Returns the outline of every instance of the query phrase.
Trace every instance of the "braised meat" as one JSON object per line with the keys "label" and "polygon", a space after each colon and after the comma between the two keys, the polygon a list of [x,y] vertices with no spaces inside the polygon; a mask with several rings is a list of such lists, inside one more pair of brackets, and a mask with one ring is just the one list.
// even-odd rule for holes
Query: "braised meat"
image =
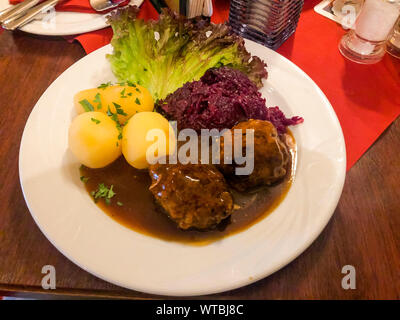
{"label": "braised meat", "polygon": [[[252,188],[264,185],[270,185],[279,181],[285,177],[287,171],[287,167],[289,159],[289,153],[288,149],[279,136],[276,129],[272,123],[268,121],[258,120],[248,120],[235,125],[230,132],[231,138],[231,142],[227,139],[221,138],[221,142],[220,163],[219,168],[232,186],[239,191],[245,191]],[[237,167],[243,167],[244,165],[237,165],[233,156],[232,164],[224,164],[224,151],[225,147],[232,151],[232,156],[234,153],[232,146],[234,139],[234,129],[242,129],[242,155],[246,154],[246,129],[254,129],[254,153],[253,157],[254,163],[254,169],[252,173],[248,175],[238,175],[234,172]],[[228,147],[224,145],[228,143]]]}
{"label": "braised meat", "polygon": [[213,165],[189,164],[185,165],[181,164],[157,164],[150,166],[149,171],[152,181],[150,188],[149,188],[158,203],[173,221],[177,223],[179,228],[184,229],[194,228],[199,229],[206,229],[214,227],[231,214],[233,207],[233,200],[223,176]]}

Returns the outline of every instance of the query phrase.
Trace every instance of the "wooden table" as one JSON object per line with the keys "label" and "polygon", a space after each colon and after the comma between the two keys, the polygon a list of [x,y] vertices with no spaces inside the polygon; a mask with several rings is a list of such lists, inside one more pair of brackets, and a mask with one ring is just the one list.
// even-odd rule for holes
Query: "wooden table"
{"label": "wooden table", "polygon": [[[271,276],[251,285],[232,291],[206,297],[223,299],[400,299],[400,293],[400,130],[400,119],[396,120],[348,173],[341,199],[333,217],[318,239],[297,259],[281,270]],[[21,33],[3,32],[0,36],[0,230],[0,291],[23,292],[30,295],[40,292],[75,296],[149,298],[153,296],[121,288],[100,280],[76,266],[55,249],[39,230],[28,211],[21,190],[18,173],[18,158],[19,144],[25,123],[34,105],[46,88],[68,67],[86,54],[78,43],[69,43],[62,39],[36,37]],[[49,292],[41,288],[41,269],[43,265],[54,265],[57,272],[57,290]],[[341,286],[343,265],[353,265],[357,273],[355,290],[344,290]]]}

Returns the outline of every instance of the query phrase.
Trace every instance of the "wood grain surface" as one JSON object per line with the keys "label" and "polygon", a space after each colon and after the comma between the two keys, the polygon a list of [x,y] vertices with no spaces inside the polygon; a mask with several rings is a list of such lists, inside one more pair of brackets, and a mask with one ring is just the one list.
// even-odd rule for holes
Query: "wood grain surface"
{"label": "wood grain surface", "polygon": [[[400,121],[398,118],[348,173],[340,202],[332,219],[317,240],[300,256],[286,267],[269,277],[248,286],[232,291],[200,298],[225,299],[400,299],[400,291]],[[18,155],[21,136],[27,119],[33,107],[46,88],[67,68],[85,54],[78,43],[69,43],[62,39],[31,36],[23,33],[11,33],[6,31],[0,34],[0,247],[0,290],[13,294],[24,292],[25,296],[40,293],[95,297],[158,298],[153,296],[121,288],[100,280],[76,266],[55,249],[36,226],[26,206],[20,186],[18,172]],[[57,273],[57,289],[52,292],[41,289],[41,267],[48,264],[55,266]],[[344,290],[341,286],[343,265],[353,265],[357,271],[356,290]]]}

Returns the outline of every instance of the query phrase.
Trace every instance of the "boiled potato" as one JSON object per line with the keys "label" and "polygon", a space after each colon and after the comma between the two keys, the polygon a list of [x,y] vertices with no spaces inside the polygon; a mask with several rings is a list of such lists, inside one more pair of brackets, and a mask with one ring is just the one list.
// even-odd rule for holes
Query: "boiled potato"
{"label": "boiled potato", "polygon": [[138,169],[144,169],[149,166],[148,157],[146,156],[153,156],[153,160],[175,152],[176,145],[174,129],[172,128],[167,119],[157,112],[142,112],[134,115],[123,128],[122,149],[122,153],[129,164]]}
{"label": "boiled potato", "polygon": [[72,152],[81,163],[90,168],[101,168],[111,163],[121,155],[121,147],[120,132],[115,123],[109,116],[101,112],[86,112],[77,116],[72,122],[69,129],[69,147]]}
{"label": "boiled potato", "polygon": [[123,124],[133,115],[139,112],[148,111],[152,111],[154,107],[154,102],[148,90],[141,86],[131,83],[128,85],[110,85],[103,88],[96,88],[84,90],[77,93],[74,97],[74,105],[78,114],[89,111],[97,111],[107,113],[108,107],[112,113],[117,113],[118,119],[121,124]]}

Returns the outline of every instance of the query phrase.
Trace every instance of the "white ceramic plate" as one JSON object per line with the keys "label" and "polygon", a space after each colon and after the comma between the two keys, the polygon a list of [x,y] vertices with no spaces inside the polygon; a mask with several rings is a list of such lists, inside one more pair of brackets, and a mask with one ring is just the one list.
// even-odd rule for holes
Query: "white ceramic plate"
{"label": "white ceramic plate", "polygon": [[[38,16],[37,20],[34,20],[19,29],[25,32],[39,35],[58,36],[74,35],[101,29],[107,27],[106,18],[106,14],[95,14],[71,12],[60,12],[56,11],[53,16],[47,15],[46,19],[42,19],[45,15]],[[8,0],[0,0],[0,10],[6,9],[10,5]]]}
{"label": "white ceramic plate", "polygon": [[298,161],[294,182],[285,199],[274,212],[261,221],[245,231],[205,246],[194,246],[160,240],[137,233],[119,224],[99,209],[90,198],[79,178],[79,164],[68,150],[67,141],[68,128],[75,113],[73,106],[73,95],[80,90],[92,87],[115,79],[104,54],[111,52],[111,46],[106,46],[88,55],[73,65],[50,85],[35,106],[27,122],[21,142],[19,164],[20,178],[26,202],[34,219],[47,238],[67,257],[83,269],[105,280],[124,287],[149,293],[176,296],[209,294],[237,288],[264,278],[289,263],[305,250],[321,232],[331,217],[339,199],[344,182],[346,161],[344,140],[338,120],[328,100],[314,82],[302,71],[292,63],[277,53],[251,41],[246,41],[248,50],[268,62],[269,76],[262,91],[268,106],[278,105],[288,116],[297,115],[304,117],[304,123],[292,129],[298,145]]}

